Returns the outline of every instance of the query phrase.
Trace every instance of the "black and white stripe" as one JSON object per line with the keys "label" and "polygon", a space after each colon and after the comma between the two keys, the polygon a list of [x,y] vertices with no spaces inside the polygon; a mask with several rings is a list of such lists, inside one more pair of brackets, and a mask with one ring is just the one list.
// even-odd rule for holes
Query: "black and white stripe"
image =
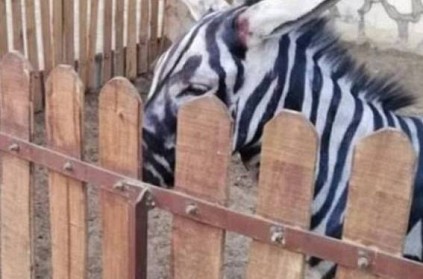
{"label": "black and white stripe", "polygon": [[[226,104],[234,119],[235,127],[233,149],[240,154],[247,166],[256,167],[259,163],[261,137],[264,125],[282,109],[286,108],[302,112],[315,126],[321,140],[316,175],[315,199],[313,205],[312,229],[320,233],[335,237],[341,237],[349,176],[351,171],[352,148],[360,139],[381,128],[392,127],[400,129],[409,136],[417,153],[422,155],[423,137],[423,119],[399,116],[395,111],[413,103],[413,98],[399,85],[387,77],[373,78],[361,66],[357,66],[329,27],[326,19],[313,20],[285,34],[267,39],[260,44],[248,47],[238,39],[236,16],[246,8],[242,6],[227,11],[212,13],[204,18],[184,37],[167,52],[159,63],[145,112],[144,141],[144,179],[155,184],[171,186],[173,182],[174,155],[177,111],[182,103],[203,94],[215,94]],[[407,257],[423,261],[422,237],[423,233],[423,156],[419,156],[418,169],[408,235],[405,251]],[[327,278],[333,278],[334,266],[316,259],[310,259],[310,265],[323,270]]]}

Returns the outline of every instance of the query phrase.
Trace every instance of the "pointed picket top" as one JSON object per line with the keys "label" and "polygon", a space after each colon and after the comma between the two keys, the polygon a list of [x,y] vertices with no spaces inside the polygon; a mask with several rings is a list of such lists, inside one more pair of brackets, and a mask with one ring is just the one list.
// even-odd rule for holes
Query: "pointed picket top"
{"label": "pointed picket top", "polygon": [[[230,118],[225,106],[215,96],[204,96],[193,100],[180,107],[178,118],[175,181],[175,190],[184,192],[211,202],[225,204],[228,197],[228,191],[227,178],[231,152],[232,127]],[[222,278],[223,248],[225,232],[223,230],[199,223],[181,216],[174,216],[172,235],[172,278],[202,278],[207,279]],[[193,211],[187,207],[187,214]],[[196,205],[190,205],[195,209]]]}
{"label": "pointed picket top", "polygon": [[[349,187],[348,199],[343,234],[344,240],[375,248],[381,251],[399,256],[401,256],[409,219],[412,197],[416,163],[416,155],[408,138],[402,133],[393,129],[386,129],[375,133],[361,140],[357,145],[354,152],[352,171]],[[351,270],[340,267],[337,274],[337,278],[356,278],[364,271],[358,270]],[[369,275],[365,278],[380,278],[375,275]]]}
{"label": "pointed picket top", "polygon": [[[32,164],[6,153],[1,156],[1,164],[2,171],[0,212],[1,216],[1,277],[13,279],[32,278],[33,274],[32,235],[31,218],[32,220],[31,193],[31,172]],[[33,97],[31,87],[31,75],[32,68],[28,61],[20,54],[15,52],[5,54],[0,62],[0,131],[16,136],[24,140],[31,140],[33,131]]]}
{"label": "pointed picket top", "polygon": [[99,133],[100,143],[100,158],[101,164],[105,167],[111,167],[116,171],[120,171],[124,174],[135,178],[139,178],[139,170],[135,171],[132,166],[141,164],[142,158],[140,143],[142,139],[141,131],[142,111],[142,100],[136,89],[126,78],[116,77],[107,82],[102,89],[99,96],[99,114],[100,128]]}
{"label": "pointed picket top", "polygon": [[[277,222],[289,223],[304,229],[309,229],[312,212],[311,207],[313,199],[315,169],[318,144],[318,136],[312,124],[301,114],[297,112],[284,110],[265,125],[262,144],[258,193],[258,203],[256,212],[259,216],[271,219]],[[301,254],[287,251],[275,246],[257,241],[253,241],[250,251],[250,257],[247,275],[248,279],[263,278],[304,278],[305,256]],[[276,245],[278,243],[276,235],[278,233],[275,227],[274,237]],[[265,265],[269,268],[260,268]]]}

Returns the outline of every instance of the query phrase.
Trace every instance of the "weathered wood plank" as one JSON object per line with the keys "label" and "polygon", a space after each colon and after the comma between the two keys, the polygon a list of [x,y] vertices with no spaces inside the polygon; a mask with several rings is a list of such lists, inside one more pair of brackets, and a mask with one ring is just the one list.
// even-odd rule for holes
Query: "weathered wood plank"
{"label": "weathered wood plank", "polygon": [[[31,180],[31,164],[12,155],[2,154],[2,168],[1,211],[1,278],[16,279],[32,279],[32,240]],[[0,62],[0,131],[13,135],[25,140],[32,140],[33,117],[30,74],[33,69],[21,54],[13,53],[7,53]]]}
{"label": "weathered wood plank", "polygon": [[22,53],[24,53],[24,34],[23,30],[22,5],[21,1],[19,1],[13,0],[15,1],[11,1],[12,7],[12,16],[13,24],[12,22],[13,30],[13,49]]}
{"label": "weathered wood plank", "polygon": [[[256,213],[261,216],[279,222],[285,222],[304,229],[309,229],[311,214],[311,205],[313,198],[313,189],[318,137],[312,125],[299,113],[288,111],[284,111],[266,125],[264,130],[259,181],[258,203]],[[284,250],[279,247],[270,245],[254,240],[251,247],[247,278],[282,278],[297,279],[304,278],[305,257],[301,254]]]}
{"label": "weathered wood plank", "polygon": [[[378,132],[362,140],[356,147],[353,160],[352,174],[349,185],[349,190],[346,214],[343,232],[343,240],[373,247],[384,252],[400,256],[402,252],[409,216],[415,171],[416,156],[407,137],[399,132],[390,129]],[[337,275],[339,279],[352,278],[381,278],[365,272],[365,270],[351,270],[339,266]]]}
{"label": "weathered wood plank", "polygon": [[88,76],[88,46],[88,0],[79,0],[79,47],[78,68],[78,72],[81,79],[84,85],[88,84],[87,80]]}
{"label": "weathered wood plank", "polygon": [[137,28],[136,7],[137,0],[128,0],[128,29],[127,27],[128,40],[126,50],[126,60],[125,71],[126,77],[132,80],[136,78],[137,74],[137,41],[136,32]]}
{"label": "weathered wood plank", "polygon": [[149,43],[148,39],[149,31],[149,18],[150,0],[141,0],[140,9],[141,9],[140,14],[139,40],[138,59],[138,74],[142,74],[148,72],[148,63]]}
{"label": "weathered wood plank", "polygon": [[124,76],[125,73],[124,66],[125,59],[124,54],[124,1],[116,1],[115,4],[115,40],[114,63],[114,71],[113,76]]}
{"label": "weathered wood plank", "polygon": [[63,0],[63,10],[64,8],[63,17],[64,22],[63,37],[63,49],[64,61],[66,64],[74,66],[75,62],[75,56],[74,33],[74,12],[75,14],[74,7],[74,0]]}
{"label": "weathered wood plank", "polygon": [[153,63],[157,56],[159,52],[158,36],[159,12],[159,1],[157,0],[152,0],[150,4],[151,5],[150,22],[150,40],[149,57],[148,62],[150,66]]}
{"label": "weathered wood plank", "polygon": [[[0,60],[4,54],[8,51],[8,39],[7,32],[8,28],[7,24],[7,20],[6,16],[0,16],[0,38],[2,38],[2,40],[0,40]],[[0,0],[0,15],[6,15],[6,0]]]}
{"label": "weathered wood plank", "polygon": [[104,0],[104,24],[103,53],[103,59],[102,80],[102,84],[106,82],[111,78],[113,73],[112,70],[112,31],[113,13],[112,15],[113,4],[112,0]]}
{"label": "weathered wood plank", "polygon": [[55,56],[53,50],[54,49],[52,43],[53,43],[52,38],[53,33],[52,32],[51,24],[50,5],[50,1],[40,1],[41,15],[41,23],[42,33],[44,64],[44,76],[48,76],[54,64],[54,60]]}
{"label": "weathered wood plank", "polygon": [[[111,80],[104,86],[100,94],[99,109],[99,140],[100,163],[103,167],[113,170],[131,177],[138,178],[141,162],[141,138],[142,104],[138,93],[128,80],[119,77]],[[140,222],[147,222],[145,209],[131,203],[126,199],[111,192],[101,191],[101,205],[103,233],[103,244],[102,248],[103,258],[103,275],[105,279],[117,278],[145,278],[145,268],[138,268],[142,263],[146,263],[145,250],[146,226],[140,226]],[[144,246],[133,245],[137,242]],[[136,263],[134,257],[138,259]]]}
{"label": "weathered wood plank", "polygon": [[35,4],[34,0],[25,0],[26,8],[26,24],[27,40],[28,58],[30,62],[34,69],[32,76],[33,79],[31,83],[33,87],[33,94],[34,102],[33,101],[35,113],[41,111],[43,106],[42,85],[42,80],[40,72],[39,62],[38,57],[38,50],[36,29],[35,12]]}
{"label": "weathered wood plank", "polygon": [[87,74],[88,88],[92,89],[97,86],[96,77],[96,64],[95,60],[96,54],[97,30],[98,8],[99,0],[91,0],[91,13],[89,25],[88,36],[88,47],[87,45],[88,53],[88,59]]}
{"label": "weathered wood plank", "polygon": [[[176,154],[176,172],[175,189],[214,202],[225,204],[228,195],[227,180],[228,166],[230,161],[232,128],[230,118],[223,104],[214,97],[202,97],[186,105],[180,110],[178,118],[178,130]],[[172,236],[172,272],[173,278],[222,278],[223,246],[225,232],[220,229],[192,221],[181,216],[174,216]]]}
{"label": "weathered wood plank", "polygon": [[64,36],[63,32],[64,28],[63,11],[63,0],[53,0],[52,3],[53,7],[52,8],[53,25],[52,26],[53,30],[52,32],[54,60],[53,65],[54,66],[65,63],[64,54]]}
{"label": "weathered wood plank", "polygon": [[[81,182],[52,171],[49,171],[49,185],[52,251],[53,278],[85,278],[87,253],[87,198],[85,185]],[[52,70],[46,84],[46,112],[47,146],[53,149],[79,159],[82,155],[84,88],[76,73],[71,66],[61,65]]]}

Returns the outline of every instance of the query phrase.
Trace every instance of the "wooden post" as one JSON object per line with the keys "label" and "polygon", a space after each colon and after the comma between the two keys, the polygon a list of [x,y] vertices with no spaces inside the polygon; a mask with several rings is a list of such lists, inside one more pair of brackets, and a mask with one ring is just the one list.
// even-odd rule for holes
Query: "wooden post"
{"label": "wooden post", "polygon": [[[354,154],[351,179],[349,185],[349,192],[343,234],[343,240],[371,247],[390,254],[401,256],[409,217],[415,170],[416,157],[408,138],[400,132],[390,129],[378,132],[362,140],[356,147]],[[355,270],[339,267],[337,277],[341,279],[352,278],[381,278],[366,272],[366,256],[363,254],[358,265],[362,265],[362,270]]]}
{"label": "wooden post", "polygon": [[103,47],[103,62],[102,79],[101,84],[105,83],[111,78],[113,74],[112,67],[112,22],[113,21],[112,14],[113,5],[112,4],[112,0],[104,0],[104,22],[103,26],[104,30]]}
{"label": "wooden post", "polygon": [[[256,211],[258,215],[279,222],[285,222],[304,229],[309,229],[311,214],[311,206],[313,199],[314,179],[318,137],[313,127],[301,114],[290,111],[284,111],[266,125],[264,130],[259,181],[258,206]],[[273,232],[269,232],[269,237],[273,237],[275,246],[260,242],[254,240],[251,247],[247,278],[251,279],[268,278],[278,278],[297,279],[304,278],[305,256],[301,254],[284,250],[277,246],[282,244],[283,231],[279,231],[276,227]]]}
{"label": "wooden post", "polygon": [[125,71],[126,77],[132,80],[136,78],[137,74],[137,52],[136,54],[137,42],[136,32],[137,28],[136,11],[136,6],[137,0],[128,0],[128,24],[127,33],[128,37],[126,51],[126,64]]}
{"label": "wooden post", "polygon": [[[16,279],[32,279],[32,234],[31,186],[31,169],[32,165],[28,162],[11,155],[2,154],[1,211],[1,278]],[[30,73],[33,69],[21,54],[15,53],[7,53],[0,62],[0,128],[1,132],[7,133],[25,140],[30,141],[32,137],[33,117]],[[19,152],[19,146],[11,146],[12,151]]]}
{"label": "wooden post", "polygon": [[[49,179],[50,213],[52,246],[53,278],[85,278],[86,273],[87,247],[87,198],[85,185],[81,182],[50,170]],[[47,143],[48,147],[76,158],[81,159],[83,144],[83,122],[84,88],[76,73],[71,66],[61,65],[52,70],[46,84],[46,113]],[[69,172],[72,173],[72,165],[62,167]]]}
{"label": "wooden post", "polygon": [[[136,90],[128,80],[119,77],[111,80],[105,85],[100,94],[99,109],[99,135],[100,141],[99,148],[101,165],[106,168],[134,178],[138,178],[142,159],[141,148],[141,138],[142,102]],[[146,200],[131,201],[112,192],[102,190],[101,195],[102,224],[103,228],[103,278],[112,279],[129,278],[133,279],[146,278],[146,233],[147,213],[144,204]],[[116,191],[125,191],[124,184],[120,187],[116,186]]]}
{"label": "wooden post", "polygon": [[149,40],[148,41],[149,27],[149,18],[150,0],[141,0],[140,9],[141,7],[140,16],[141,16],[140,23],[139,39],[138,62],[138,74],[142,74],[148,72]]}
{"label": "wooden post", "polygon": [[[231,137],[232,133],[230,117],[224,105],[214,97],[202,97],[185,105],[179,112],[178,121],[178,129],[176,155],[176,170],[175,190],[184,192],[215,203],[225,204],[228,197],[227,176],[231,152]],[[223,230],[193,221],[181,216],[174,216],[172,236],[172,274],[174,279],[185,278],[197,278],[208,279],[223,278],[222,270],[223,256],[223,246],[225,233]],[[195,205],[187,205],[187,212],[193,215],[202,213],[195,211]]]}
{"label": "wooden post", "polygon": [[6,0],[0,0],[0,15],[2,15],[0,18],[0,38],[2,38],[0,41],[0,60],[4,54],[7,53],[8,49],[8,35],[7,37],[8,30],[6,13]]}
{"label": "wooden post", "polygon": [[114,71],[113,76],[124,76],[125,73],[124,68],[125,57],[124,56],[124,1],[115,1],[115,39],[114,62]]}

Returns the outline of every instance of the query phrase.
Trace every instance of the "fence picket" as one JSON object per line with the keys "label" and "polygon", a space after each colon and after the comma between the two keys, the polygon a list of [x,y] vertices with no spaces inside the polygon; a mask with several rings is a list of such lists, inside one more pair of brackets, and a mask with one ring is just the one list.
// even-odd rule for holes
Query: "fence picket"
{"label": "fence picket", "polygon": [[124,63],[125,61],[124,52],[124,7],[125,1],[115,1],[115,39],[114,62],[114,69],[113,76],[123,76],[125,72],[124,69]]}
{"label": "fence picket", "polygon": [[[96,67],[96,56],[97,30],[98,10],[99,0],[91,0],[91,11],[89,27],[88,34],[88,47],[87,45],[88,51],[87,82],[88,82],[87,86],[91,89],[96,88],[97,84]],[[101,68],[98,69],[101,70]]]}
{"label": "fence picket", "polygon": [[0,41],[0,59],[8,50],[8,38],[7,33],[8,30],[6,12],[6,0],[0,0],[0,38],[2,38]]}
{"label": "fence picket", "polygon": [[[258,203],[256,213],[260,216],[280,222],[285,222],[304,229],[309,229],[311,215],[311,205],[313,198],[313,187],[317,149],[318,137],[312,125],[300,114],[289,111],[284,111],[266,125],[264,130],[259,181]],[[302,254],[284,250],[279,247],[256,241],[253,241],[250,252],[249,266],[247,272],[247,278],[282,278],[299,279],[304,277],[305,260]],[[277,233],[284,233],[276,229],[268,234],[275,239],[275,245],[281,244],[283,240],[277,238]]]}
{"label": "fence picket", "polygon": [[13,31],[13,49],[22,53],[24,53],[24,38],[22,14],[22,5],[21,1],[12,1],[12,17],[13,23],[12,21]]}
{"label": "fence picket", "polygon": [[[104,86],[100,94],[99,109],[99,139],[100,163],[104,167],[131,177],[138,178],[141,159],[141,138],[142,102],[136,90],[127,79],[118,77],[111,80]],[[101,204],[103,235],[103,278],[146,278],[146,224],[140,224],[147,222],[147,212],[141,203],[146,202],[137,200],[138,204],[132,204],[122,197],[104,190],[101,193]]]}
{"label": "fence picket", "polygon": [[[1,217],[1,278],[15,279],[28,279],[32,278],[32,235],[31,184],[31,172],[32,164],[9,154],[2,154],[2,164]],[[32,68],[22,55],[17,53],[7,53],[0,62],[0,131],[16,136],[24,140],[31,140],[32,136],[33,118],[32,108],[31,83],[30,73]],[[19,146],[14,146],[15,152],[19,152]]]}
{"label": "fence picket", "polygon": [[75,60],[74,32],[74,13],[75,15],[74,6],[74,0],[62,0],[63,10],[63,41],[64,39],[63,46],[63,56],[64,54],[63,60],[66,64],[74,66]]}
{"label": "fence picket", "polygon": [[[87,198],[85,185],[81,182],[65,176],[56,172],[49,171],[49,189],[52,248],[53,278],[84,278],[86,270],[87,246]],[[46,83],[46,113],[47,143],[48,147],[76,158],[80,159],[82,154],[84,89],[81,82],[71,66],[60,65],[51,71]]]}
{"label": "fence picket", "polygon": [[141,0],[140,11],[139,43],[138,58],[138,74],[142,74],[147,72],[148,70],[149,43],[148,37],[149,35],[149,16],[150,4],[150,0]]}
{"label": "fence picket", "polygon": [[[232,130],[230,118],[224,105],[215,97],[202,97],[185,105],[180,111],[178,117],[178,129],[176,154],[175,189],[214,202],[225,204],[228,194],[228,189],[226,183],[231,151],[231,136]],[[173,267],[172,272],[173,278],[222,278],[223,246],[225,233],[223,230],[193,221],[181,216],[174,216],[172,236],[172,259]],[[202,213],[192,210],[192,215]]]}
{"label": "fence picket", "polygon": [[52,36],[51,20],[50,7],[50,1],[40,1],[41,15],[42,34],[44,63],[44,76],[48,76],[54,64],[54,54],[53,50],[54,48],[52,44],[53,43]]}
{"label": "fence picket", "polygon": [[106,82],[112,78],[113,70],[112,71],[113,62],[112,64],[113,59],[112,46],[112,34],[113,32],[112,27],[113,15],[112,11],[113,7],[113,3],[112,0],[104,0],[104,14],[103,12],[104,22],[103,27],[104,32],[103,36],[103,60],[102,83]]}
{"label": "fence picket", "polygon": [[88,65],[88,0],[80,0],[79,3],[79,50],[78,65],[78,69],[79,75],[83,83],[83,84],[87,85],[88,83],[87,81],[88,75],[87,71],[89,70]]}
{"label": "fence picket", "polygon": [[136,54],[137,44],[136,32],[137,28],[136,6],[137,2],[136,0],[128,0],[128,26],[127,30],[128,38],[126,50],[126,62],[125,71],[126,69],[125,76],[132,80],[136,78],[137,72],[137,58]]}
{"label": "fence picket", "polygon": [[148,64],[151,65],[154,61],[159,52],[158,35],[158,29],[159,7],[159,0],[151,0],[150,5],[151,5],[150,16],[150,44],[148,56]]}
{"label": "fence picket", "polygon": [[52,32],[53,36],[53,45],[54,61],[53,66],[65,63],[63,52],[63,47],[64,40],[63,27],[64,29],[63,22],[63,0],[52,0],[53,23],[52,28],[53,28]]}
{"label": "fence picket", "polygon": [[[384,130],[368,137],[361,141],[356,147],[353,160],[352,175],[350,180],[346,215],[343,233],[343,237],[345,241],[357,243],[367,246],[376,247],[381,251],[400,256],[402,249],[409,218],[415,162],[415,155],[412,147],[407,137],[401,133],[393,130]],[[380,278],[379,276],[373,275],[362,270],[352,270],[340,267],[337,274],[337,278]],[[405,269],[402,277],[407,278]]]}

